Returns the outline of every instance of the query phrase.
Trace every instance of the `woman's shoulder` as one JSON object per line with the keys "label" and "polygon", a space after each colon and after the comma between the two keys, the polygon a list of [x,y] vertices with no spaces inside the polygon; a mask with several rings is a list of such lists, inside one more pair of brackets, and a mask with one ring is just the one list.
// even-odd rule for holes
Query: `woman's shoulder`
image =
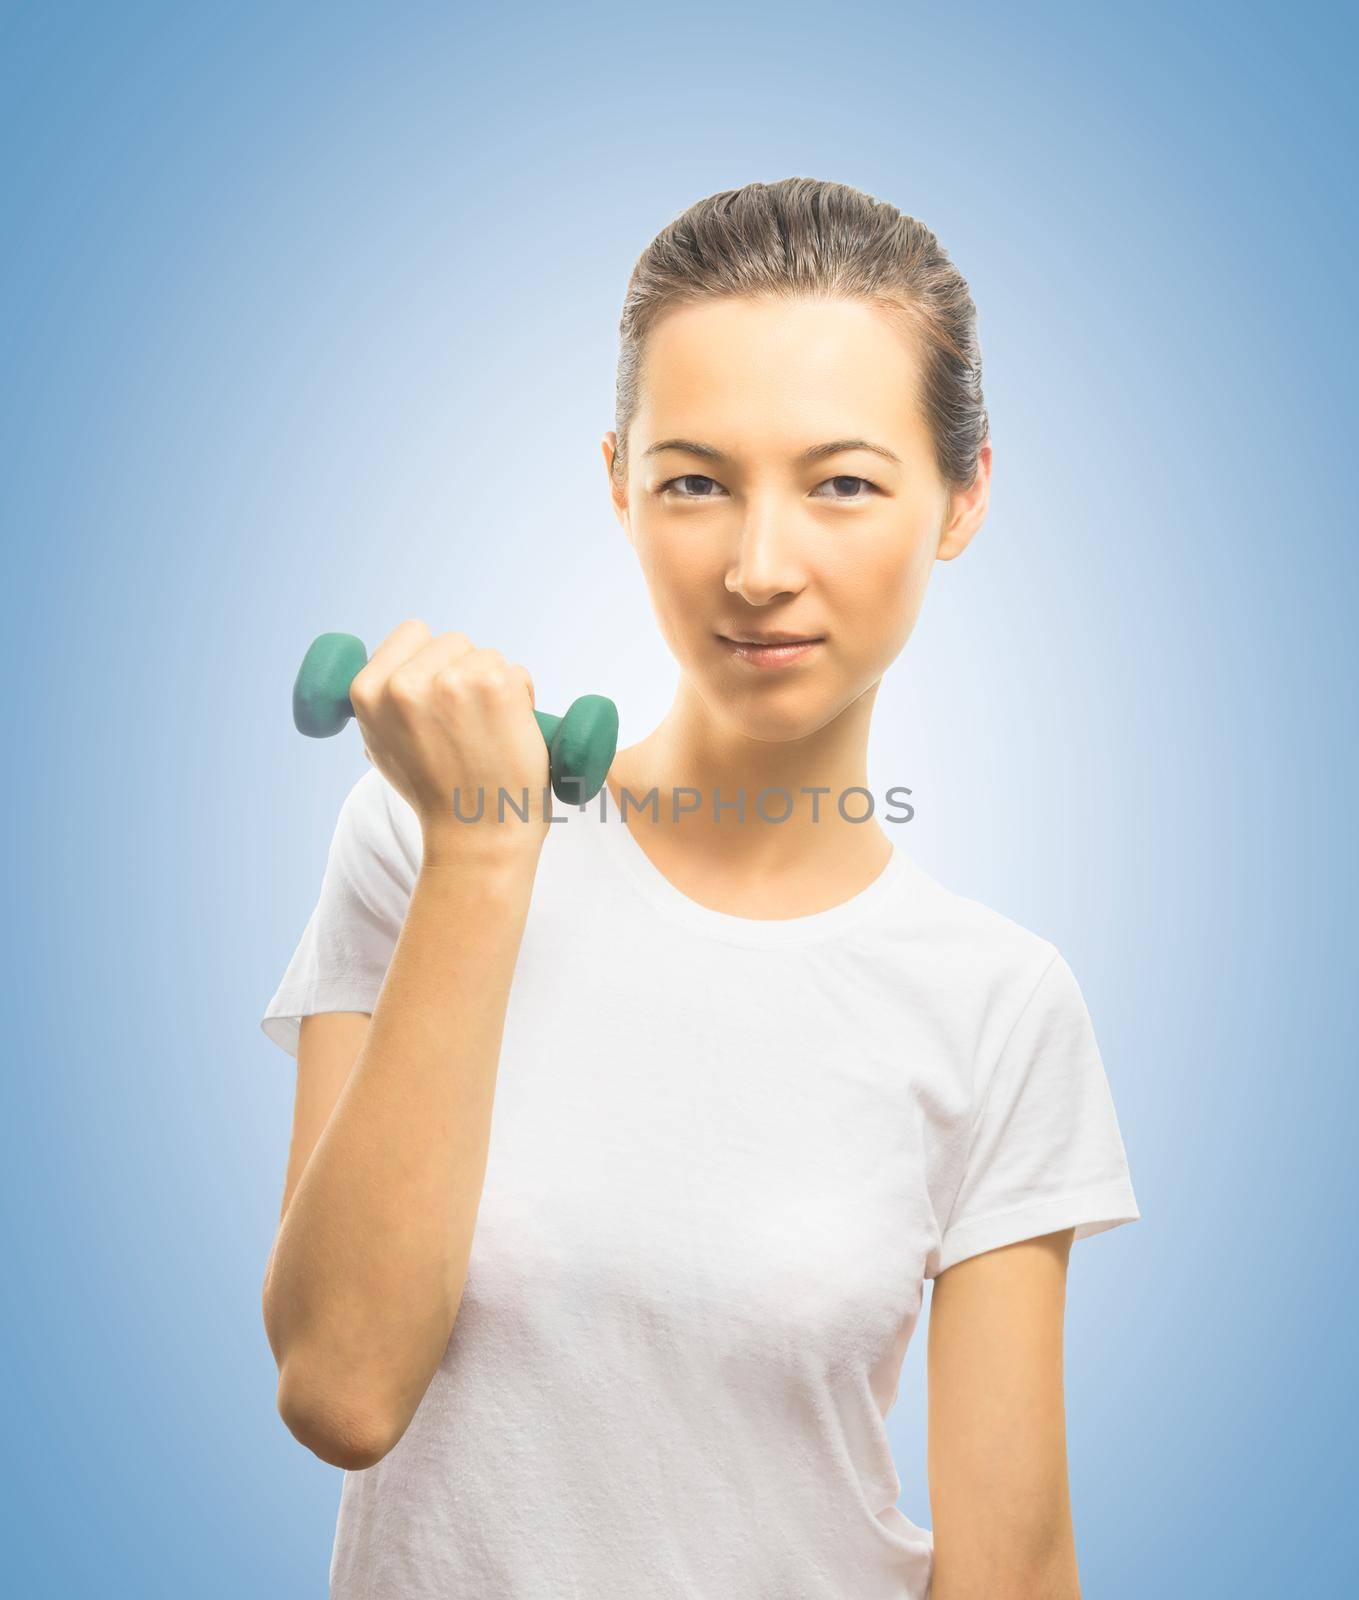
{"label": "woman's shoulder", "polygon": [[948,886],[908,856],[904,870],[906,923],[914,937],[931,949],[943,965],[992,983],[1036,977],[1060,955],[1056,944],[1042,933],[985,901]]}

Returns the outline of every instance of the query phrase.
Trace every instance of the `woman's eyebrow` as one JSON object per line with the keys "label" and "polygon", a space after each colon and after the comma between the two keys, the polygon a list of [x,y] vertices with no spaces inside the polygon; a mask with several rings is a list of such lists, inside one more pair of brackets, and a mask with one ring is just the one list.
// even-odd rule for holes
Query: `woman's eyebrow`
{"label": "woman's eyebrow", "polygon": [[[808,462],[855,449],[870,451],[901,465],[901,458],[885,446],[863,439],[854,438],[831,441],[809,447],[792,458],[798,462]],[[714,446],[681,438],[673,438],[655,443],[643,451],[643,458],[668,450],[677,450],[720,462],[727,462],[730,458]]]}

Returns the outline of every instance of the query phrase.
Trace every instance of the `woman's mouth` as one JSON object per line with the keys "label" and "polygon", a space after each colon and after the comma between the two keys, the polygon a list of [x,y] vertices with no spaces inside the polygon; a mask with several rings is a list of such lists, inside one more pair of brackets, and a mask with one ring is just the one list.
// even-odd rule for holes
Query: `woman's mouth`
{"label": "woman's mouth", "polygon": [[718,640],[732,657],[749,663],[757,667],[774,668],[787,665],[807,657],[825,640],[822,636],[792,640],[784,639],[766,643],[752,640],[734,640],[722,635],[717,635]]}

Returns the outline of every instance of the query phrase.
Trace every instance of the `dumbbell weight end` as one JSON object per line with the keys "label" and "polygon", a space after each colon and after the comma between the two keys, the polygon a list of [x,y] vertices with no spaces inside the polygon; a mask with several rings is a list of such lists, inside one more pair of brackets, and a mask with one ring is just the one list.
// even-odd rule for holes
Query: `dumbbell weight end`
{"label": "dumbbell weight end", "polygon": [[606,697],[588,694],[574,700],[562,718],[535,709],[534,714],[548,746],[551,781],[554,794],[564,804],[584,805],[601,790],[616,753],[618,729],[618,714],[615,704]]}

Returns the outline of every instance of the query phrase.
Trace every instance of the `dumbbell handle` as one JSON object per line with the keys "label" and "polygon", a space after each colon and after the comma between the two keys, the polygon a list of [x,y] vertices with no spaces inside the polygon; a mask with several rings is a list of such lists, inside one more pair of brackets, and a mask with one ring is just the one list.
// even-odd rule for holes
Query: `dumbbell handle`
{"label": "dumbbell handle", "polygon": [[[612,701],[597,695],[577,697],[563,717],[535,709],[533,713],[547,745],[553,793],[565,804],[584,804],[601,790],[617,749],[618,713]],[[328,737],[337,734],[355,713],[348,693],[353,680],[368,660],[365,645],[353,634],[325,633],[315,639],[303,659],[293,690],[293,716],[297,730],[310,737]]]}

